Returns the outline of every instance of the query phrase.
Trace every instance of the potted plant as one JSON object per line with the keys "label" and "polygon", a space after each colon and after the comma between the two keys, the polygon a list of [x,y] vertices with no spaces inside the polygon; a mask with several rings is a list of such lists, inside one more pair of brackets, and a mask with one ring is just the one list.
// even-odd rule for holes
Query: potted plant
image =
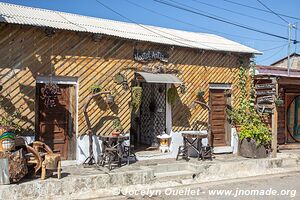
{"label": "potted plant", "polygon": [[246,123],[242,125],[241,130],[239,136],[240,141],[239,154],[244,157],[251,158],[263,158],[267,157],[270,151],[270,142],[272,138],[272,136],[268,127],[258,118],[257,118],[252,121],[253,122]]}
{"label": "potted plant", "polygon": [[282,106],[284,103],[283,99],[279,98],[276,98],[274,102],[276,105],[277,106]]}
{"label": "potted plant", "polygon": [[115,102],[115,98],[117,94],[116,88],[115,90],[114,88],[109,95],[108,93],[107,99],[107,103],[110,104],[114,104]]}
{"label": "potted plant", "polygon": [[20,113],[18,111],[14,111],[13,114],[5,116],[0,117],[0,151],[10,151],[14,149],[15,143],[15,138],[16,132],[21,130],[21,129],[20,125],[14,120],[18,117]]}
{"label": "potted plant", "polygon": [[112,136],[118,137],[122,131],[123,129],[122,124],[121,126],[121,122],[119,118],[115,119],[114,118],[113,123],[114,131],[112,132]]}
{"label": "potted plant", "polygon": [[198,100],[203,102],[205,91],[201,89],[200,89],[196,92],[196,96]]}
{"label": "potted plant", "polygon": [[93,94],[99,93],[102,89],[102,88],[100,84],[93,83],[95,84],[91,85],[89,89],[90,89]]}

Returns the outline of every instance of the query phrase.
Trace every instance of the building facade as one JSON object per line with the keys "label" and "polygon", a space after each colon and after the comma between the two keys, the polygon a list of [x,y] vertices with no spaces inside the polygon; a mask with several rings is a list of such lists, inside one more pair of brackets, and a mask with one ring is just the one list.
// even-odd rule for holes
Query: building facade
{"label": "building facade", "polygon": [[[237,105],[237,98],[239,91],[237,85],[239,80],[238,75],[241,62],[247,70],[251,57],[259,52],[255,50],[214,35],[194,33],[148,26],[154,30],[164,30],[165,37],[156,35],[134,24],[99,19],[76,15],[1,3],[0,8],[1,21],[0,26],[0,42],[1,46],[0,71],[2,89],[1,94],[1,117],[6,116],[18,111],[16,119],[24,130],[22,134],[33,134],[36,139],[44,141],[56,152],[61,153],[65,159],[73,160],[86,155],[87,148],[86,141],[87,126],[84,116],[83,108],[88,98],[92,93],[90,88],[100,84],[102,91],[113,91],[115,95],[115,101],[112,105],[107,103],[107,94],[94,99],[87,109],[94,135],[109,135],[113,131],[112,122],[116,118],[120,119],[123,128],[133,136],[133,142],[143,145],[152,145],[151,141],[159,134],[164,131],[168,133],[184,130],[205,129],[207,125],[207,111],[200,107],[192,109],[191,105],[197,98],[196,94],[199,90],[203,91],[203,99],[212,107],[212,129],[214,136],[214,146],[225,147],[232,147],[232,132],[226,116],[226,108]],[[143,89],[143,95],[140,109],[137,113],[132,111],[131,103],[132,99],[132,88],[138,82]],[[168,90],[172,87],[176,88],[176,101],[171,104],[168,100]],[[55,90],[55,99],[50,98],[45,89]],[[119,74],[127,84],[119,83],[115,80]],[[160,75],[170,75],[172,78],[160,78]],[[63,16],[56,19],[54,15]],[[9,9],[10,13],[5,12]],[[50,88],[54,86],[59,88]]]}

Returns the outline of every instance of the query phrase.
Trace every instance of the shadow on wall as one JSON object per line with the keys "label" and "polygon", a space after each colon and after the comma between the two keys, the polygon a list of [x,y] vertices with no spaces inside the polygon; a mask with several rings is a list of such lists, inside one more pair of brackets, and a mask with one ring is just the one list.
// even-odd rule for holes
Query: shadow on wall
{"label": "shadow on wall", "polygon": [[[100,129],[105,125],[103,124],[109,123],[109,122],[114,120],[115,119],[119,119],[119,117],[115,116],[104,116],[102,117],[101,117],[99,121],[92,127],[92,132],[95,134],[97,134]],[[104,133],[104,135],[108,135],[110,134]]]}
{"label": "shadow on wall", "polygon": [[190,128],[191,124],[190,123],[191,113],[190,109],[187,105],[183,103],[177,92],[176,95],[177,95],[175,104],[173,105],[172,106],[172,122],[173,126],[181,127],[186,128]]}
{"label": "shadow on wall", "polygon": [[[119,112],[119,107],[116,102],[110,105],[106,102],[106,98],[108,97],[103,96],[99,96],[93,100],[96,102],[96,106],[98,107],[97,112],[101,113],[99,112],[110,110],[113,114],[117,115]],[[92,126],[92,130],[94,134],[96,134],[102,131],[101,129],[108,123],[109,123],[115,119],[118,119],[119,117],[111,115],[107,116],[100,117],[99,121],[95,120],[95,117],[90,119],[91,123],[93,121],[98,121],[93,125]],[[105,132],[104,134],[106,134]],[[89,114],[90,116],[90,113]]]}
{"label": "shadow on wall", "polygon": [[208,128],[208,124],[206,120],[205,122],[203,121],[197,120],[193,122],[191,128],[191,130],[207,130]]}
{"label": "shadow on wall", "polygon": [[[8,114],[14,113],[18,113],[16,115],[17,121],[18,119],[21,120],[23,122],[29,123],[32,126],[34,126],[34,124],[32,120],[25,116],[22,116],[19,111],[19,110],[11,101],[11,100],[1,94],[0,95],[0,108],[3,109],[4,112]],[[26,131],[28,131],[32,130],[28,128],[25,129],[29,129]],[[5,113],[4,116],[2,117],[5,117]]]}

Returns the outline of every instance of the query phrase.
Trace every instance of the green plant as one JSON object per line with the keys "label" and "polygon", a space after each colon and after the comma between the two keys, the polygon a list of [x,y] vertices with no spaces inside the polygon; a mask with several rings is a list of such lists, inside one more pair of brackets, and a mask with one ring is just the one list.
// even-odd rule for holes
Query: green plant
{"label": "green plant", "polygon": [[170,87],[172,88],[169,88],[167,92],[167,96],[168,102],[172,105],[174,104],[177,98],[177,89],[174,87]]}
{"label": "green plant", "polygon": [[275,99],[274,103],[278,106],[282,106],[284,102],[282,99],[278,98],[276,99]]}
{"label": "green plant", "polygon": [[226,110],[227,112],[228,117],[230,121],[230,123],[236,126],[237,125],[242,125],[245,120],[245,116],[246,116],[244,112],[244,111],[239,108],[235,108],[237,109],[228,109]]}
{"label": "green plant", "polygon": [[272,138],[272,136],[269,129],[268,128],[264,123],[260,121],[260,122],[244,124],[242,125],[240,135],[239,133],[240,140],[247,139],[254,139],[256,142],[256,146],[265,145],[269,144]]}
{"label": "green plant", "polygon": [[131,105],[134,111],[134,112],[138,112],[139,109],[141,104],[142,98],[142,94],[143,90],[142,87],[136,86],[134,88],[133,86],[131,92],[132,94]]}
{"label": "green plant", "polygon": [[113,126],[116,131],[120,132],[124,129],[123,128],[121,124],[121,122],[119,118],[115,119],[113,121]]}
{"label": "green plant", "polygon": [[204,97],[205,91],[201,89],[200,89],[196,92],[196,96],[198,100],[203,101]]}
{"label": "green plant", "polygon": [[12,114],[8,114],[4,116],[5,115],[0,116],[0,126],[5,127],[6,127],[15,131],[19,131],[21,130],[21,126],[17,121],[16,119],[20,117],[20,112],[18,111],[14,111]]}
{"label": "green plant", "polygon": [[102,90],[102,88],[100,84],[97,84],[95,83],[89,87],[90,90],[93,94],[98,93]]}
{"label": "green plant", "polygon": [[247,83],[249,80],[248,74],[243,62],[242,61],[240,62],[241,66],[239,68],[239,77],[238,88],[240,91],[238,98],[239,99],[239,103],[235,108],[231,109],[227,109],[227,113],[231,123],[236,126],[238,125],[242,125],[246,123],[250,123],[252,119],[256,119],[258,115],[255,108],[254,103],[255,96],[252,94],[255,94],[254,89],[254,84],[253,80],[254,80],[255,65],[251,64],[250,68],[252,73],[251,72],[250,83],[250,90],[251,91],[247,90]]}

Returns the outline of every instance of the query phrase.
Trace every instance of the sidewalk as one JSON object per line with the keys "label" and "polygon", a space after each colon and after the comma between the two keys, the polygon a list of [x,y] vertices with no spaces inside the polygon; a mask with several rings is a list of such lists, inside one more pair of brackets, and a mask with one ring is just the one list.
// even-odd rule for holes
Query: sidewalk
{"label": "sidewalk", "polygon": [[75,165],[63,167],[62,175],[62,179],[50,178],[43,181],[39,179],[31,180],[26,180],[18,184],[0,186],[0,199],[58,199],[54,196],[61,196],[61,199],[72,199],[79,196],[85,199],[87,195],[91,195],[96,191],[102,189],[107,189],[108,194],[112,191],[108,188],[121,188],[125,186],[133,187],[137,188],[147,184],[150,187],[155,187],[163,185],[166,186],[175,186],[187,184],[207,182],[221,180],[255,176],[269,174],[284,173],[294,171],[300,171],[300,150],[294,151],[290,150],[279,153],[277,158],[255,159],[248,159],[229,154],[217,155],[213,161],[199,161],[196,159],[191,159],[188,163],[184,160],[176,161],[175,159],[151,160],[140,161],[133,164],[118,168],[109,172],[106,168],[85,168],[81,165]]}

